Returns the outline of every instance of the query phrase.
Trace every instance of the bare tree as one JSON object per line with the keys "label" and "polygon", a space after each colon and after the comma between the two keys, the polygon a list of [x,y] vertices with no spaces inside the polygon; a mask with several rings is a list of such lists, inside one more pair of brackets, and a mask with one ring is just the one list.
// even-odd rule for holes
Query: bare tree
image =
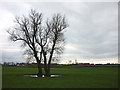
{"label": "bare tree", "polygon": [[40,29],[41,30],[42,14],[43,13],[38,13],[34,10],[31,10],[31,11],[28,17],[23,16],[21,17],[16,17],[15,21],[16,25],[15,26],[12,30],[8,30],[8,33],[11,35],[10,38],[12,41],[20,41],[18,40],[22,41],[22,45],[23,47],[27,47],[28,49],[27,53],[28,52],[35,57],[38,67],[38,76],[40,77],[42,76],[42,72],[41,61],[38,55],[39,51],[39,48],[37,44],[35,38],[37,37],[37,33]]}
{"label": "bare tree", "polygon": [[59,14],[55,14],[50,21],[47,21],[46,24],[47,27],[45,28],[49,31],[49,35],[47,39],[48,42],[44,48],[45,48],[44,51],[46,53],[43,53],[44,59],[44,68],[46,73],[46,77],[47,75],[49,78],[50,74],[50,69],[51,61],[55,59],[57,59],[56,56],[61,54],[63,51],[64,47],[63,47],[65,42],[64,35],[64,29],[68,27],[68,24],[66,22],[65,16],[63,16]]}
{"label": "bare tree", "polygon": [[42,77],[43,74],[42,71],[41,63],[44,62],[45,77],[46,76],[50,77],[50,67],[51,61],[55,59],[55,55],[56,56],[60,55],[63,51],[64,41],[64,33],[63,31],[66,27],[67,29],[68,24],[66,23],[65,16],[63,16],[59,14],[54,15],[51,20],[47,20],[45,24],[42,23],[42,13],[39,13],[34,10],[31,10],[28,17],[23,16],[21,17],[17,17],[15,20],[16,24],[14,28],[12,30],[8,30],[8,32],[10,35],[10,39],[13,41],[22,41],[22,45],[26,50],[25,49],[26,54],[28,54],[30,59],[33,58],[35,58],[36,61],[38,66],[38,77]]}

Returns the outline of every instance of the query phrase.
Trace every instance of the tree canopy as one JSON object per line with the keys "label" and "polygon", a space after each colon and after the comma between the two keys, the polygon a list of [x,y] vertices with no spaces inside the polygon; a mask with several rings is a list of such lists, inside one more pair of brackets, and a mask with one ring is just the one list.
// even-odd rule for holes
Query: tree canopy
{"label": "tree canopy", "polygon": [[31,9],[31,10],[28,16],[16,17],[15,20],[16,25],[15,26],[12,30],[8,30],[8,32],[10,35],[10,39],[13,41],[22,41],[22,45],[21,46],[25,48],[25,54],[29,55],[28,56],[29,61],[30,60],[34,58],[35,58],[36,61],[38,65],[38,76],[41,77],[42,75],[41,63],[43,62],[44,64],[45,76],[50,76],[50,67],[51,61],[58,59],[57,57],[62,53],[63,53],[65,40],[64,35],[64,31],[68,26],[65,16],[64,16],[59,13],[53,15],[51,19],[48,19],[48,17],[44,23],[43,20],[43,14],[35,11],[36,10]]}

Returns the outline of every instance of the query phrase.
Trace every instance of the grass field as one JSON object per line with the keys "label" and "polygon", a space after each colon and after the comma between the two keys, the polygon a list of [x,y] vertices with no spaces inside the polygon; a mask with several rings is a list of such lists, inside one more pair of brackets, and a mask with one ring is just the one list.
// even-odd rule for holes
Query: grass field
{"label": "grass field", "polygon": [[23,77],[24,74],[36,74],[37,72],[37,68],[19,67],[13,67],[3,66],[2,69],[2,87],[5,88],[117,88],[118,86],[118,67],[113,67],[109,66],[103,67],[105,66],[97,67],[85,67],[71,66],[67,66],[63,68],[51,68],[51,73],[54,74],[59,74],[63,75],[62,77],[58,77],[50,78],[51,77],[43,78],[37,78]]}

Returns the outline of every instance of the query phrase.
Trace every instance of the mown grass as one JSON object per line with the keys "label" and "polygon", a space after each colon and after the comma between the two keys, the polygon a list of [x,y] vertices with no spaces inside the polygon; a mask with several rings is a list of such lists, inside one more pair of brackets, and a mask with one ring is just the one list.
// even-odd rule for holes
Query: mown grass
{"label": "mown grass", "polygon": [[2,87],[5,88],[117,88],[118,86],[118,67],[112,67],[108,66],[104,67],[103,66],[99,67],[83,67],[71,66],[64,68],[51,68],[51,74],[57,74],[64,75],[61,77],[56,77],[52,78],[48,77],[44,78],[37,78],[23,77],[24,74],[36,74],[37,72],[37,68],[17,67],[9,67],[3,66],[2,69]]}

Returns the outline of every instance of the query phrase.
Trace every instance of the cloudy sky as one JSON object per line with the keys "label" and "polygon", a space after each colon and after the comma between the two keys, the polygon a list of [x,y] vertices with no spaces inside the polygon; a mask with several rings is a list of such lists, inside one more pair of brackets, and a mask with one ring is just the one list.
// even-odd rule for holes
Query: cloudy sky
{"label": "cloudy sky", "polygon": [[81,62],[86,63],[84,62],[93,63],[117,63],[118,61],[117,56],[118,58],[118,3],[116,2],[1,2],[0,5],[0,57],[2,62],[7,61],[12,62],[10,61],[19,62],[25,62],[25,60],[22,55],[23,51],[20,47],[19,42],[12,42],[8,40],[9,34],[5,31],[14,25],[13,19],[14,21],[15,16],[26,15],[27,15],[31,8],[35,9],[38,11],[43,13],[44,17],[44,18],[49,17],[55,13],[60,13],[64,15],[65,13],[69,26],[66,30],[65,35],[66,41],[65,50],[61,59],[60,63],[66,63],[66,61],[71,60],[76,60],[81,63]]}

